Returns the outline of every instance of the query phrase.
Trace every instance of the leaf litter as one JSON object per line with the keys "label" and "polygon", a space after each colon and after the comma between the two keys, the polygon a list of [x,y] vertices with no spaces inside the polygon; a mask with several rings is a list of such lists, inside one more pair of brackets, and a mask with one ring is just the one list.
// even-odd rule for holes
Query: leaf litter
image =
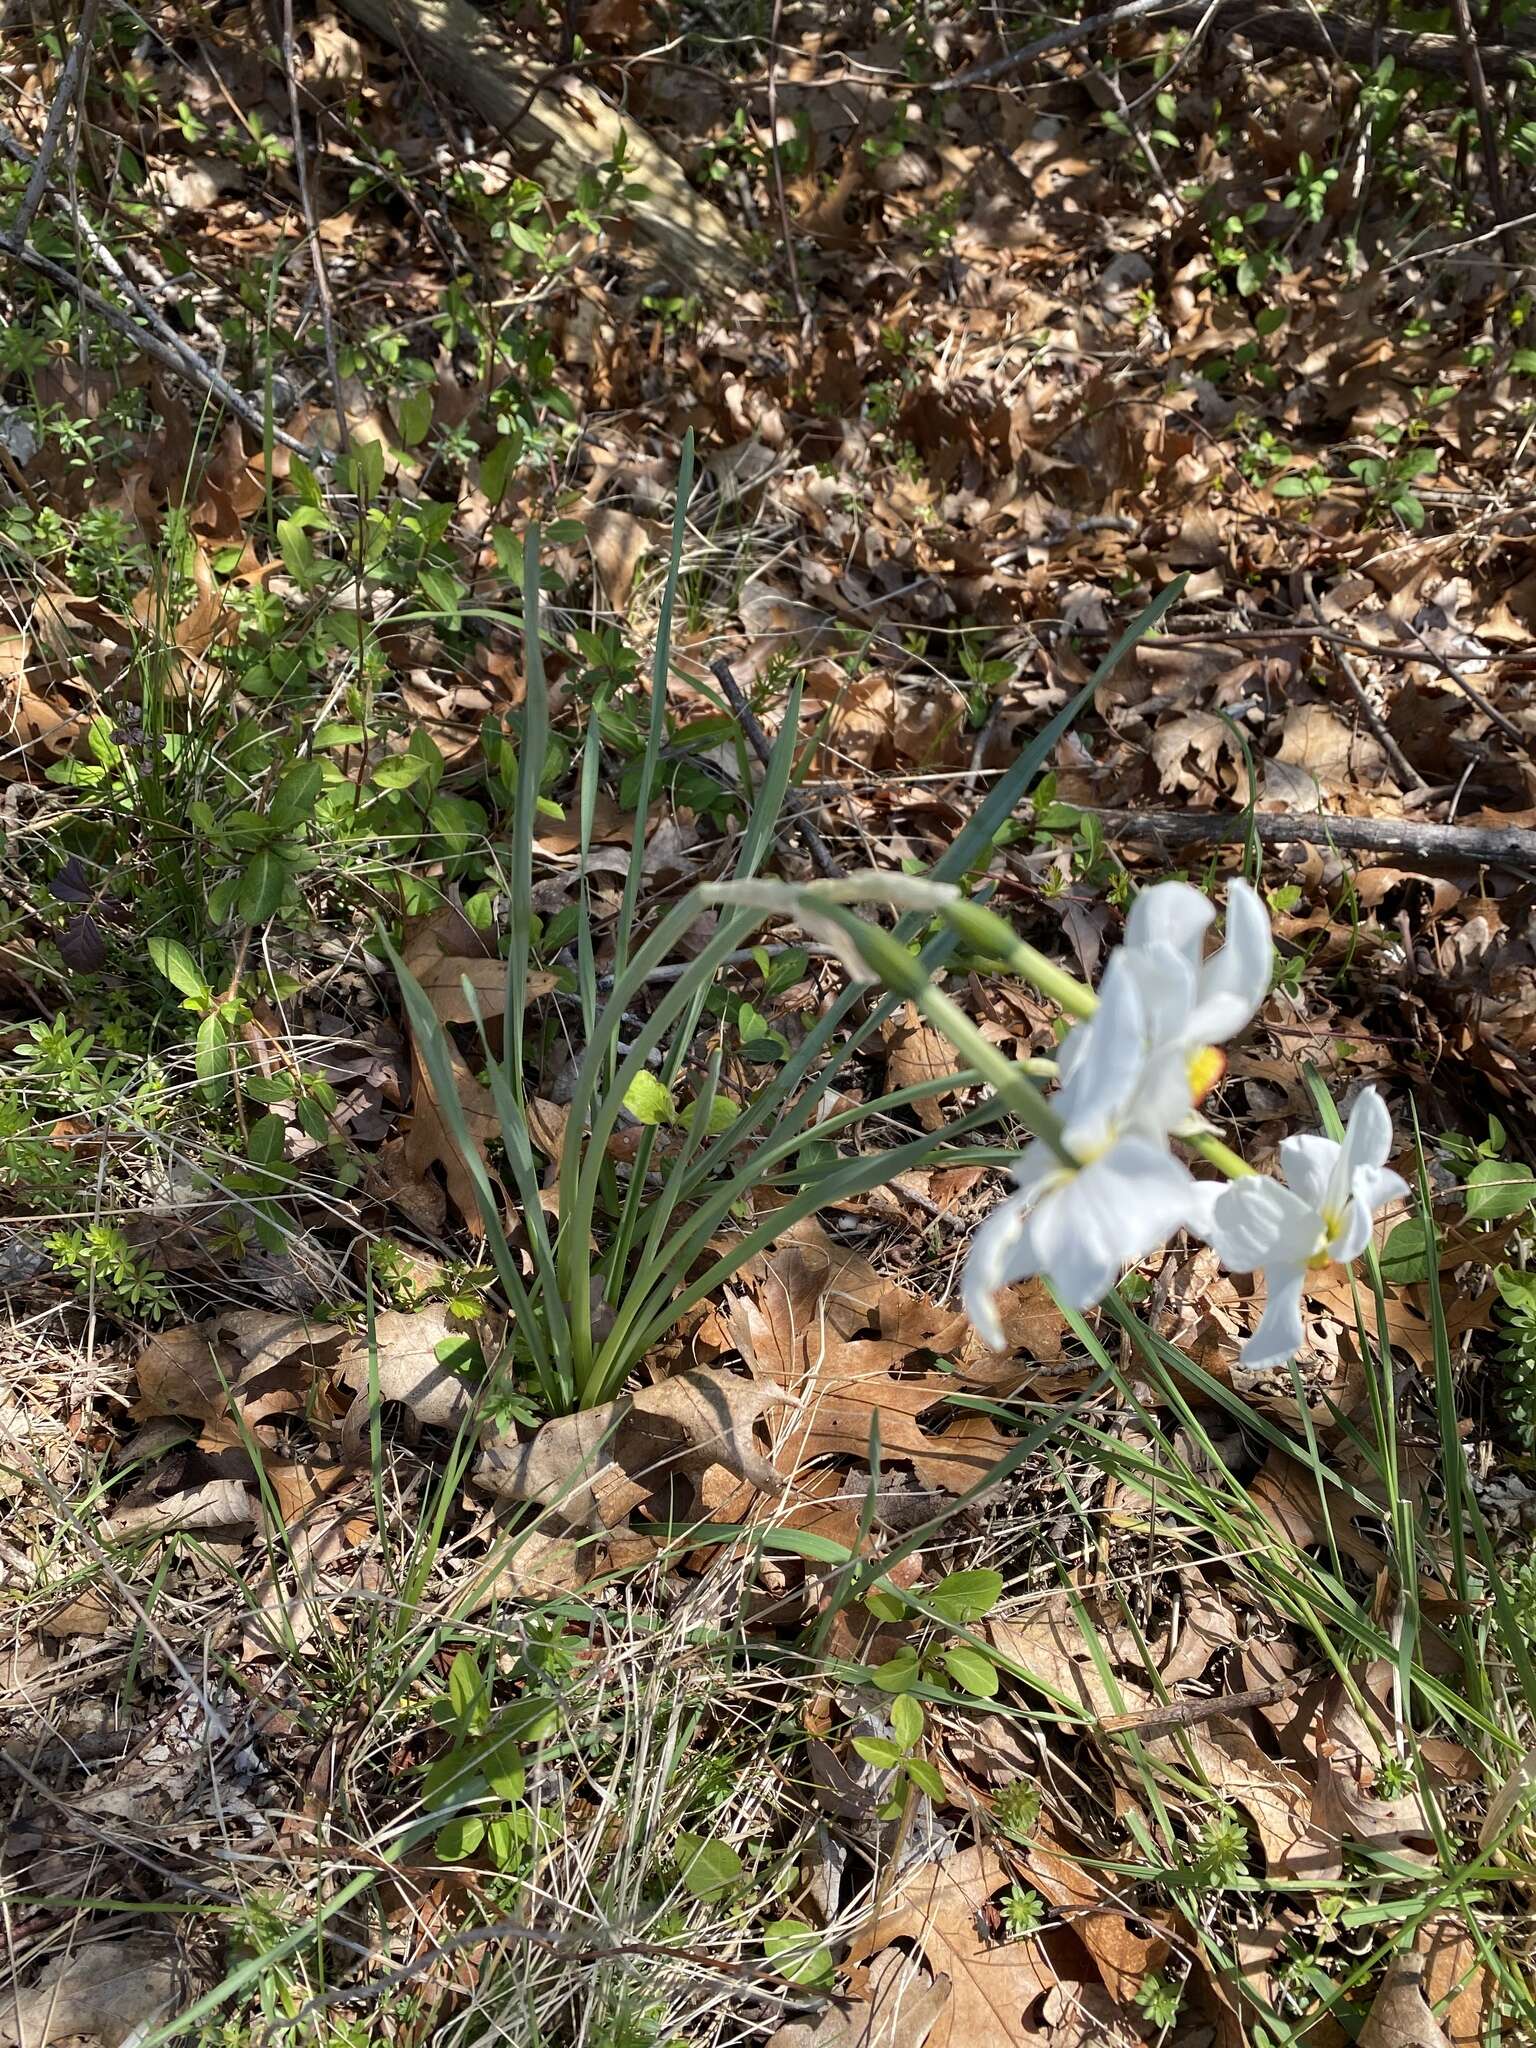
{"label": "leaf litter", "polygon": [[[1118,809],[1312,810],[1410,827],[1421,814],[1529,823],[1530,536],[1498,473],[1527,401],[1487,310],[1476,243],[1440,277],[1414,272],[1424,331],[1391,343],[1377,275],[1329,272],[1338,209],[1310,221],[1284,194],[1344,133],[1357,83],[1211,36],[1167,84],[1179,163],[1293,230],[1301,260],[1262,279],[1272,305],[1211,247],[1211,226],[1098,120],[1110,71],[1071,49],[996,94],[933,94],[903,76],[900,38],[786,12],[773,131],[761,69],[725,83],[685,56],[628,63],[642,29],[612,8],[590,40],[662,134],[710,124],[723,187],[769,218],[773,166],[729,138],[738,100],[751,138],[775,133],[817,318],[802,329],[750,287],[701,335],[592,275],[550,286],[547,319],[563,400],[584,419],[570,471],[572,586],[641,627],[677,418],[708,425],[722,544],[774,558],[719,600],[719,644],[772,703],[787,651],[806,664],[806,780],[834,829],[895,867],[948,845],[974,777],[989,775],[1085,676],[1128,591],[1193,571],[1164,645],[1138,648],[1051,762],[1052,782],[993,869],[1006,907],[1054,923],[1091,972],[1124,874],[1104,838]],[[1316,1887],[1425,1856],[1424,1797],[1387,1791],[1412,1729],[1380,1663],[1348,1652],[1330,1684],[1309,1687],[1292,1624],[1255,1604],[1253,1578],[1199,1555],[1232,1626],[1190,1648],[1188,1577],[1160,1573],[1157,1547],[1185,1543],[1177,1516],[1058,1462],[994,1527],[968,1509],[903,1575],[919,1589],[966,1542],[1017,1560],[1024,1604],[983,1627],[1005,1670],[989,1754],[1033,1755],[1059,1809],[1033,1838],[901,1874],[884,1919],[941,1974],[903,1988],[890,2042],[1147,2037],[1129,1985],[1159,1942],[1094,1903],[1092,1864],[1126,1849],[1107,1821],[1147,1815],[1122,1719],[1180,1706],[1195,1717],[1133,1738],[1168,1809],[1191,1830],[1211,1795],[1243,1811],[1268,1875],[1296,1867]],[[837,1532],[869,1546],[953,1502],[1012,1445],[1025,1418],[1089,1385],[1093,1367],[1042,1288],[1005,1303],[1009,1353],[994,1362],[950,1311],[941,1219],[964,1229],[990,1183],[969,1164],[837,1213],[861,1251],[804,1226],[762,1257],[643,1385],[606,1410],[490,1435],[475,1501],[617,1535],[652,1519]],[[479,1387],[438,1354],[466,1334],[436,1304],[335,1324],[234,1307],[151,1339],[136,1363],[137,1474],[101,1531],[118,1554],[264,1527],[269,1497],[291,1528],[295,1577],[260,1581],[266,1652],[287,1655],[335,1596],[353,1546],[343,1491],[379,1397],[420,1431],[455,1433],[478,1412]],[[1528,1134],[1533,960],[1524,876],[1433,874],[1408,851],[1354,872],[1335,851],[1284,849],[1266,872],[1309,996],[1304,1018],[1283,991],[1226,1078],[1223,1110],[1269,1143],[1307,1114],[1306,1060],[1338,1086],[1392,1074],[1448,1133],[1495,1106]],[[10,735],[1,773],[26,794],[89,753],[91,710],[119,693],[140,638],[155,644],[173,692],[192,695],[232,628],[216,579],[299,603],[257,515],[272,486],[295,479],[286,448],[266,465],[230,426],[204,463],[183,401],[129,364],[143,406],[99,483],[149,533],[191,476],[186,591],[83,596],[42,575],[0,657]],[[1409,1589],[1352,1446],[1367,1422],[1354,1295],[1326,1275],[1310,1291],[1307,1385],[1247,1385],[1229,1362],[1261,1303],[1194,1264],[1160,1301],[1197,1362],[1301,1447],[1315,1431],[1339,1484],[1271,1444],[1241,1459],[1245,1539],[1307,1564],[1337,1554],[1355,1583],[1452,1623],[1431,1544]],[[484,1229],[466,1164],[414,1051],[409,1108],[383,1103],[384,1149],[361,1154],[368,1198],[438,1244]],[[466,779],[480,773],[483,721],[523,687],[511,647],[401,631],[380,638],[395,683]],[[271,253],[278,230],[259,162],[210,156],[171,125],[143,142],[208,278]],[[498,1134],[472,1021],[501,1024],[506,978],[480,930],[457,917],[417,925],[405,956],[455,1040],[454,1090],[482,1163]],[[1471,2040],[1490,1998],[1480,1952],[1455,1913],[1433,1921],[1422,1981],[1398,1958],[1347,2017],[1360,2040]],[[429,319],[450,274],[327,154],[318,241],[356,277],[377,262],[393,319]],[[323,108],[358,95],[420,179],[433,179],[410,75],[329,15],[301,27],[298,73]],[[543,916],[584,890],[601,954],[637,827],[606,789],[585,874],[572,806],[539,835]],[[1442,1276],[1458,1370],[1488,1379],[1499,1327],[1492,1273],[1522,1242],[1475,1222]],[[1438,1355],[1426,1281],[1388,1278],[1384,1319],[1421,1432]],[[107,898],[25,931],[22,963],[89,979],[115,943]],[[341,402],[360,440],[387,439],[390,489],[420,492],[408,397],[347,376]],[[881,1042],[888,1088],[951,1072],[945,1045],[909,1011]],[[476,446],[447,548],[472,573],[492,559],[482,444]],[[433,432],[472,422],[480,378],[449,345],[428,368]],[[996,1896],[1022,1869],[1070,1932],[1003,1942]],[[100,419],[112,389],[59,348],[39,374],[46,400]],[[288,117],[270,70],[237,40],[220,54],[241,104]],[[997,53],[981,24],[942,18],[926,55],[947,75]],[[1479,1440],[1480,1504],[1514,1542],[1529,1504]],[[680,796],[639,834],[708,861],[719,845]],[[848,1975],[872,2013],[910,1968],[860,1939]],[[49,447],[25,458],[30,485],[76,507],[85,487]],[[1412,450],[1420,520],[1349,456],[1383,465]],[[162,61],[200,120],[222,100],[207,75],[167,53]],[[572,1545],[547,1562],[560,1591],[587,1586],[597,1561]],[[1212,1706],[1280,1672],[1299,1692],[1269,1706]],[[534,1142],[558,1150],[564,1105],[541,1096]],[[1001,678],[941,659],[974,634]],[[581,657],[555,649],[555,688],[580,700]],[[1128,1625],[1120,1589],[1143,1580],[1149,1640]],[[1116,51],[1132,71],[1159,46],[1134,25]],[[1428,1525],[1439,1494],[1409,1470],[1409,1505]],[[954,1783],[993,1798],[996,1772],[967,1761]],[[913,1120],[938,1133],[961,1105],[936,1097]],[[1437,1218],[1462,1230],[1456,1188],[1436,1186]],[[1133,1425],[1095,1413],[1111,1440],[1145,1450]],[[876,1423],[881,1482],[861,1538]],[[1208,1455],[1164,1406],[1182,1458]],[[880,2040],[876,2019],[848,2014],[848,2038]],[[480,242],[445,190],[440,219]],[[862,669],[835,653],[851,633],[869,650]],[[1123,1947],[1086,1955],[1099,1920]],[[1126,1367],[1139,1408],[1164,1397]],[[812,2038],[840,2039],[830,2004]]]}

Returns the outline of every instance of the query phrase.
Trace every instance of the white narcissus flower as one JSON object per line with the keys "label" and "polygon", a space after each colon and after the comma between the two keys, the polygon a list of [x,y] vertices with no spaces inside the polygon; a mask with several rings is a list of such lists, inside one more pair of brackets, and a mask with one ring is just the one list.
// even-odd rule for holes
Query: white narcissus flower
{"label": "white narcissus flower", "polygon": [[1353,1104],[1342,1144],[1314,1134],[1285,1139],[1279,1147],[1285,1183],[1254,1176],[1235,1181],[1216,1196],[1205,1233],[1225,1268],[1235,1271],[1264,1270],[1268,1299],[1261,1323],[1242,1350],[1243,1363],[1253,1368],[1283,1363],[1301,1348],[1304,1336],[1300,1302],[1307,1274],[1335,1263],[1346,1264],[1358,1257],[1370,1240],[1374,1211],[1408,1193],[1407,1182],[1384,1165],[1393,1144],[1390,1115],[1374,1087],[1366,1086]]}
{"label": "white narcissus flower", "polygon": [[992,1349],[1006,1348],[995,1296],[1004,1288],[1032,1275],[1044,1275],[1065,1305],[1082,1309],[1099,1301],[1123,1271],[1204,1211],[1200,1185],[1167,1148],[1168,1113],[1180,1118],[1190,1108],[1187,1088],[1159,1102],[1146,1089],[1147,1022],[1137,981],[1117,953],[1105,974],[1098,1011],[1067,1042],[1073,1051],[1052,1106],[1062,1122],[1064,1158],[1041,1140],[1030,1143],[1012,1170],[1019,1192],[994,1208],[972,1240],[962,1285],[965,1312]]}
{"label": "white narcissus flower", "polygon": [[1255,889],[1236,878],[1228,890],[1225,943],[1207,959],[1202,944],[1214,916],[1213,906],[1195,887],[1176,880],[1142,890],[1128,913],[1125,942],[1120,954],[1137,980],[1146,1016],[1149,1068],[1175,1064],[1183,1069],[1195,1103],[1219,1080],[1224,1062],[1214,1049],[1245,1029],[1268,994],[1275,951],[1268,912]]}

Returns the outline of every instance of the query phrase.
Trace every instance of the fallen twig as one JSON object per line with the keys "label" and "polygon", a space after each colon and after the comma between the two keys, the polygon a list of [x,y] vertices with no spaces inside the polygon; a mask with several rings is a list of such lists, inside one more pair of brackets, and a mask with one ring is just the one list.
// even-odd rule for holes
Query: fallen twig
{"label": "fallen twig", "polygon": [[[1084,47],[1108,29],[1154,15],[1158,27],[1196,28],[1208,22],[1220,32],[1241,34],[1256,47],[1371,62],[1390,56],[1395,63],[1442,76],[1464,76],[1464,59],[1456,35],[1387,28],[1295,6],[1252,7],[1251,0],[1225,0],[1214,12],[1206,0],[1127,0],[1124,5],[1068,25],[1000,57],[956,75],[935,89],[945,91],[991,84],[1015,74],[1037,58],[1061,50]],[[1484,45],[1479,52],[1483,77],[1504,80],[1526,76],[1532,53],[1516,44]]]}
{"label": "fallen twig", "polygon": [[[132,308],[120,306],[15,235],[14,228],[0,234],[0,252],[45,277],[85,303],[102,320],[133,340],[143,353],[178,376],[208,391],[232,414],[259,435],[265,436],[266,423],[261,412],[229,383],[221,373],[189,347],[113,259],[108,266]],[[273,440],[320,468],[332,461],[330,452],[297,439],[273,425]],[[102,255],[104,247],[82,218],[79,224],[94,253]],[[6,151],[16,160],[35,161],[6,137]],[[132,317],[135,312],[147,325],[141,325]]]}
{"label": "fallen twig", "polygon": [[1414,822],[1400,819],[1314,814],[1237,813],[1229,814],[1157,812],[1074,806],[1099,822],[1107,836],[1116,839],[1147,839],[1172,844],[1219,844],[1252,836],[1265,845],[1304,843],[1386,855],[1434,869],[1449,865],[1488,864],[1536,874],[1536,830],[1518,827],[1482,827]]}
{"label": "fallen twig", "polygon": [[[1403,790],[1425,788],[1428,784],[1404,754],[1381,715],[1370,702],[1364,683],[1344,646],[1334,643],[1334,652],[1339,669],[1362,717],[1383,751]],[[1311,600],[1313,612],[1321,626],[1324,622],[1321,608],[1314,593]]]}
{"label": "fallen twig", "polygon": [[[748,702],[727,661],[722,656],[711,663],[711,669],[740,723],[750,746],[762,765],[767,766],[772,758],[772,744]],[[824,877],[839,878],[843,871],[816,828],[810,821],[800,800],[792,797],[789,801],[792,819],[815,866]]]}
{"label": "fallen twig", "polygon": [[319,225],[306,163],[295,58],[293,0],[279,0],[280,53],[286,82],[292,131],[294,168],[320,309],[323,338],[341,452],[349,452],[350,437],[342,395],[332,293],[319,236]]}
{"label": "fallen twig", "polygon": [[10,237],[25,242],[46,192],[48,180],[68,114],[76,102],[85,61],[89,53],[97,0],[84,0],[77,32],[65,63],[45,123],[44,132],[17,212],[8,231]]}

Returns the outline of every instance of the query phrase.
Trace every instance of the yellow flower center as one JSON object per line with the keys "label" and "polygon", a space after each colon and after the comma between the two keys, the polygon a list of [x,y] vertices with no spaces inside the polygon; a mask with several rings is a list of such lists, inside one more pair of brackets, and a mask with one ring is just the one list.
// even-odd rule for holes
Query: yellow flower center
{"label": "yellow flower center", "polygon": [[1193,1105],[1198,1106],[1220,1082],[1226,1069],[1225,1054],[1216,1046],[1206,1046],[1190,1054],[1187,1065],[1187,1073]]}
{"label": "yellow flower center", "polygon": [[1307,1262],[1307,1270],[1312,1271],[1324,1270],[1334,1263],[1328,1248],[1343,1229],[1344,1217],[1325,1209],[1322,1213],[1322,1225],[1317,1248]]}

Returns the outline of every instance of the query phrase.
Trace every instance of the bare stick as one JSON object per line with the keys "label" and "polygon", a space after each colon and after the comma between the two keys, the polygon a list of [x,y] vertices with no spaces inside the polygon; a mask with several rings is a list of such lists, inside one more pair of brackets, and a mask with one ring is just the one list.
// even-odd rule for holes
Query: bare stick
{"label": "bare stick", "polygon": [[777,129],[777,86],[778,52],[783,0],[774,0],[769,36],[770,43],[767,85],[767,108],[770,137],[771,162],[777,207],[785,248],[792,294],[797,317],[804,327],[808,316],[799,273],[798,262],[784,184],[780,147]]}
{"label": "bare stick", "polygon": [[[0,251],[80,298],[104,321],[132,339],[143,353],[181,377],[209,391],[221,404],[259,435],[266,431],[263,416],[216,370],[190,349],[119,272],[117,281],[139,302],[136,308],[150,323],[148,329],[137,324],[126,309],[118,305],[9,232],[0,235]],[[274,426],[273,440],[319,467],[332,461],[329,451],[306,444]]]}
{"label": "bare stick", "polygon": [[[711,669],[740,723],[750,746],[762,764],[767,767],[772,757],[772,744],[748,702],[724,656],[711,662]],[[800,801],[791,798],[791,816],[813,862],[824,877],[839,878],[843,871],[818,831],[808,818]]]}
{"label": "bare stick", "polygon": [[76,100],[90,47],[97,0],[83,0],[78,30],[60,76],[58,86],[46,120],[43,136],[17,213],[8,231],[9,236],[24,243],[45,195],[50,174],[66,119]]}
{"label": "bare stick", "polygon": [[1536,830],[1514,827],[1493,828],[1317,814],[1289,815],[1256,812],[1225,815],[1119,810],[1076,806],[1097,820],[1109,838],[1153,841],[1171,845],[1227,843],[1253,836],[1266,846],[1303,843],[1388,856],[1431,868],[1486,864],[1536,874]]}
{"label": "bare stick", "polygon": [[[1421,789],[1427,787],[1425,780],[1408,760],[1381,716],[1370,702],[1365,685],[1343,645],[1335,645],[1334,651],[1340,671],[1366,724],[1382,748],[1403,789]],[[1321,608],[1314,593],[1311,600],[1315,616],[1323,623]]]}
{"label": "bare stick", "polygon": [[1041,37],[1000,58],[972,68],[943,83],[939,90],[950,91],[993,83],[1018,71],[1037,58],[1064,49],[1082,47],[1101,33],[1124,23],[1157,13],[1170,11],[1171,0],[1124,0],[1124,4],[1100,14],[1075,22]]}
{"label": "bare stick", "polygon": [[1503,230],[1501,240],[1506,261],[1512,266],[1520,265],[1519,245],[1509,221],[1499,153],[1498,121],[1490,99],[1476,31],[1467,0],[1451,0],[1451,9],[1468,90],[1477,114],[1487,184],[1492,213]]}
{"label": "bare stick", "polygon": [[319,301],[326,360],[331,383],[341,451],[347,453],[351,445],[342,397],[332,295],[319,237],[317,216],[307,172],[294,55],[293,0],[281,0],[280,52],[286,81],[293,138],[294,166]]}

